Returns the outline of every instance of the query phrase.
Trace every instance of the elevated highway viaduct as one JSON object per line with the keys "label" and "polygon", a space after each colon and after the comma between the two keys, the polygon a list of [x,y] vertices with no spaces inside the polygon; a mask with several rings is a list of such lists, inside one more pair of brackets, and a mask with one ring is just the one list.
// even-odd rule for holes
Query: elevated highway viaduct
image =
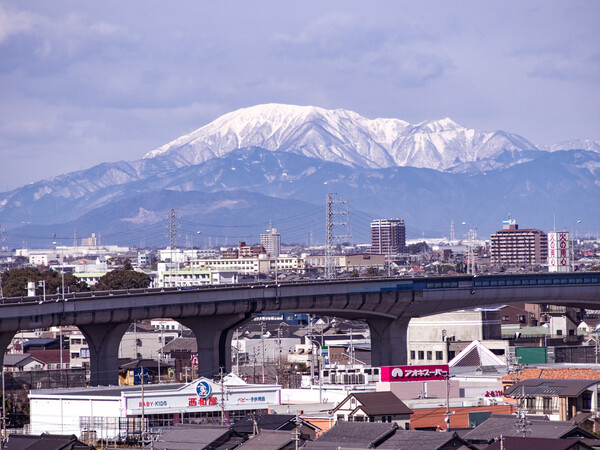
{"label": "elevated highway viaduct", "polygon": [[76,293],[58,296],[10,298],[0,299],[0,352],[1,358],[16,333],[23,330],[72,325],[79,327],[88,342],[90,354],[91,385],[115,385],[118,380],[118,348],[122,337],[133,321],[158,318],[172,318],[194,331],[198,345],[199,376],[212,376],[222,367],[231,368],[231,339],[235,329],[259,313],[280,312],[309,313],[351,319],[365,319],[371,330],[372,365],[406,364],[407,358],[406,333],[410,318],[457,310],[515,303],[536,303],[569,305],[584,308],[600,309],[600,272],[577,272],[560,274],[545,273],[510,275],[354,279],[285,283],[264,283],[205,287],[188,290],[166,289],[129,290],[105,292]]}

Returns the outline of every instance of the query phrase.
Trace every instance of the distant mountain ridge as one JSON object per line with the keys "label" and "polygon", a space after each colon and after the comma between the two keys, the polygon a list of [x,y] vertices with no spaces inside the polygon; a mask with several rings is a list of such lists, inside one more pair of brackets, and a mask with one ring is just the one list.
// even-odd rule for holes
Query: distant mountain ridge
{"label": "distant mountain ridge", "polygon": [[241,109],[224,115],[207,125],[146,154],[144,158],[168,156],[182,165],[199,164],[215,157],[220,157],[237,148],[257,146],[273,151],[285,151],[328,161],[373,168],[400,167],[414,167],[444,170],[463,164],[492,158],[504,151],[538,150],[533,144],[522,137],[501,131],[490,133],[465,128],[448,118],[412,125],[405,121],[397,119],[367,119],[354,112],[340,109],[332,110],[309,106],[268,104]]}
{"label": "distant mountain ridge", "polygon": [[[177,208],[184,219],[213,226],[258,224],[249,235],[264,231],[268,218],[285,222],[287,215],[323,208],[326,194],[335,191],[363,214],[362,218],[404,217],[408,227],[439,235],[448,234],[450,220],[468,221],[477,225],[484,234],[493,232],[508,211],[527,227],[549,229],[554,217],[576,217],[589,224],[600,223],[600,181],[600,153],[592,140],[585,149],[560,150],[556,147],[541,151],[524,138],[502,131],[487,133],[467,129],[448,119],[413,125],[397,119],[366,119],[351,111],[282,105],[261,105],[229,113],[199,129],[150,152],[139,161],[104,163],[88,169],[48,179],[0,194],[0,223],[9,229],[13,245],[62,230],[64,234],[97,232],[125,238],[135,233],[136,228],[161,224],[170,208]],[[164,245],[164,231],[159,231],[146,241]],[[357,240],[369,239],[364,231],[354,233]],[[285,235],[285,226],[278,227]]]}

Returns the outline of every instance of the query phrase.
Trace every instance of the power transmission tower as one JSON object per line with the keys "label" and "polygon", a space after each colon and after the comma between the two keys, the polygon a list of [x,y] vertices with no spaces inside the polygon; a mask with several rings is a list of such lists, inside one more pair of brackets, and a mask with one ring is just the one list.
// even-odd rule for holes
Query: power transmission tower
{"label": "power transmission tower", "polygon": [[177,243],[177,239],[180,233],[179,231],[181,227],[177,220],[180,217],[176,214],[174,209],[171,209],[167,217],[166,231],[165,236],[169,239],[169,243],[171,254],[171,268],[173,263],[173,252],[176,247]]}
{"label": "power transmission tower", "polygon": [[335,242],[341,242],[351,238],[349,223],[348,201],[334,198],[338,194],[327,194],[326,213],[326,246],[325,269],[325,279],[332,279],[336,277],[334,249]]}
{"label": "power transmission tower", "polygon": [[[5,240],[4,234],[5,228],[0,223],[0,244]],[[0,274],[0,298],[3,298],[2,286],[2,282],[1,273]],[[0,250],[2,247],[0,246]]]}

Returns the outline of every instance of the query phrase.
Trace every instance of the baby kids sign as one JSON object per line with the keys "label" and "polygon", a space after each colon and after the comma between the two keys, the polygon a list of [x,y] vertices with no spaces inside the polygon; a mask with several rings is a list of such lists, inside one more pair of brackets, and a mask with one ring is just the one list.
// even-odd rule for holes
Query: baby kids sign
{"label": "baby kids sign", "polygon": [[433,365],[411,366],[381,366],[381,382],[395,382],[418,381],[426,381],[445,380],[449,373],[449,366],[447,365]]}

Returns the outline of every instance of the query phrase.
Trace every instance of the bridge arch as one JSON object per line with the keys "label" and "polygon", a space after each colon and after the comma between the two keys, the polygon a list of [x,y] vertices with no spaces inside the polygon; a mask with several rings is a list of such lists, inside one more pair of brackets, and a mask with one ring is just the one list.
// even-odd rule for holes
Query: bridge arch
{"label": "bridge arch", "polygon": [[95,349],[96,355],[91,367],[93,384],[116,384],[118,377],[117,355],[119,338],[133,321],[169,317],[193,329],[206,363],[198,370],[204,374],[217,372],[222,365],[228,370],[231,365],[230,341],[235,328],[260,312],[302,312],[354,319],[367,319],[372,335],[373,363],[381,365],[406,363],[406,328],[410,318],[454,310],[513,303],[535,303],[564,304],[597,309],[600,302],[600,273],[596,273],[552,274],[547,273],[518,275],[400,278],[377,278],[362,280],[336,280],[294,283],[212,286],[189,290],[167,289],[139,289],[107,292],[73,293],[63,298],[48,295],[45,302],[38,297],[9,299],[0,299],[0,351],[4,350],[17,331],[63,325],[77,325]]}

